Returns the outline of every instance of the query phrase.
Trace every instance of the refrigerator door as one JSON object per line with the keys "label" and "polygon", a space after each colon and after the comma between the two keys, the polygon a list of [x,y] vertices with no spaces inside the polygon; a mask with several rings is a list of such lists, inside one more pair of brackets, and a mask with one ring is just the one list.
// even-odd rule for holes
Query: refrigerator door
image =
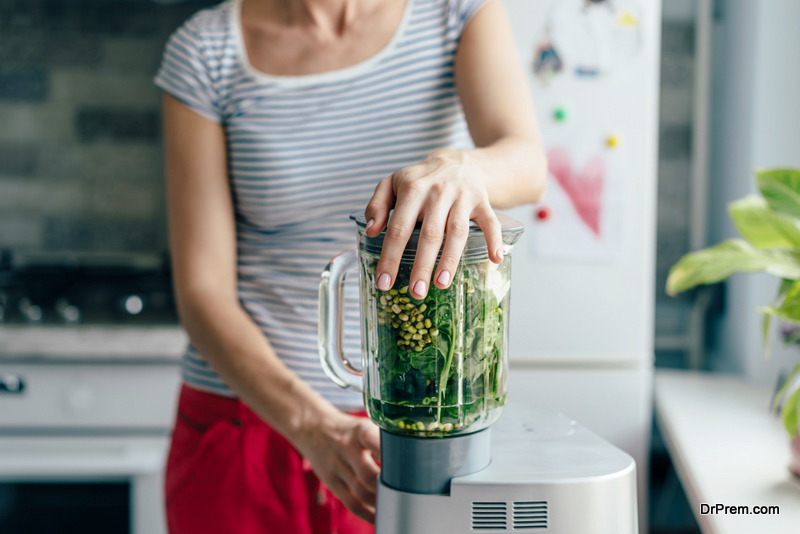
{"label": "refrigerator door", "polygon": [[510,360],[554,364],[612,362],[631,365],[650,364],[653,357],[653,302],[660,34],[660,1],[626,0],[587,2],[580,0],[504,0],[510,15],[522,64],[528,71],[550,169],[547,193],[538,206],[510,210],[511,215],[525,223],[527,229],[517,246],[514,260]]}

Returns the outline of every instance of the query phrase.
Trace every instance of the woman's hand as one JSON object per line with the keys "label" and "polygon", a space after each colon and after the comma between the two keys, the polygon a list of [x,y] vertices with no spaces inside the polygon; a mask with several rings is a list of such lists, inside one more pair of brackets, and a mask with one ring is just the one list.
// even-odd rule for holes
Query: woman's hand
{"label": "woman's hand", "polygon": [[380,444],[378,428],[367,418],[330,411],[327,415],[323,423],[311,425],[295,443],[299,451],[311,464],[318,477],[350,511],[366,521],[374,524],[377,487],[377,477],[379,473]]}
{"label": "woman's hand", "polygon": [[[481,167],[471,160],[467,151],[446,149],[435,152],[418,164],[399,170],[379,183],[366,209],[367,235],[375,238],[386,226],[386,233],[376,275],[378,288],[385,291],[392,288],[404,249],[417,222],[422,221],[419,242],[410,279],[409,289],[415,298],[420,299],[426,296],[442,242],[446,235],[444,246],[433,280],[436,286],[443,289],[450,286],[467,239],[470,221],[474,220],[485,234],[490,260],[499,264],[503,258],[501,226],[490,204],[487,189],[489,177]],[[389,221],[389,212],[393,206],[395,211]]]}

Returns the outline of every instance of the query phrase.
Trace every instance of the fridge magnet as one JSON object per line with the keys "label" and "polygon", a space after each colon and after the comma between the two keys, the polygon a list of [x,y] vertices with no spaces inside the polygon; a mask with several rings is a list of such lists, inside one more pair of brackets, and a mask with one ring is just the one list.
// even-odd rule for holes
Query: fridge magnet
{"label": "fridge magnet", "polygon": [[546,206],[540,206],[534,210],[534,216],[537,220],[542,221],[546,221],[550,219],[551,215],[551,210]]}
{"label": "fridge magnet", "polygon": [[583,66],[577,66],[574,71],[575,76],[581,78],[588,78],[600,76],[601,72],[597,67]]}
{"label": "fridge magnet", "polygon": [[549,41],[544,41],[536,47],[534,54],[533,65],[533,72],[540,81],[546,81],[561,72],[563,68],[563,64],[556,50]]}
{"label": "fridge magnet", "polygon": [[617,25],[624,27],[628,26],[639,27],[639,20],[632,12],[624,9],[617,20]]}

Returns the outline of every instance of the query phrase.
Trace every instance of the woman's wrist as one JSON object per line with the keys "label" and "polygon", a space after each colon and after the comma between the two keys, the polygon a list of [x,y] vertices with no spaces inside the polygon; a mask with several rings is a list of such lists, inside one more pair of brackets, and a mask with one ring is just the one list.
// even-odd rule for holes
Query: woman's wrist
{"label": "woman's wrist", "polygon": [[297,404],[298,408],[284,434],[285,436],[301,453],[318,444],[321,436],[332,433],[339,424],[341,418],[345,415],[326,400],[316,394],[304,399]]}
{"label": "woman's wrist", "polygon": [[526,203],[539,201],[543,193],[547,169],[546,157],[539,145],[526,138],[504,138],[489,146],[461,150],[453,149],[442,149],[440,157],[459,164],[465,168],[466,172],[488,195],[491,205],[497,209],[505,209]]}
{"label": "woman's wrist", "polygon": [[[426,160],[433,160],[437,162],[441,165],[460,167],[474,167],[476,164],[475,160],[470,155],[471,150],[447,148],[443,148],[435,151],[430,154]],[[460,176],[457,172],[454,176]]]}
{"label": "woman's wrist", "polygon": [[463,163],[464,158],[466,150],[450,148],[443,148],[435,151],[431,153],[428,157],[438,159],[449,162],[458,164]]}
{"label": "woman's wrist", "polygon": [[430,154],[429,158],[437,160],[444,165],[450,165],[464,170],[454,175],[461,178],[466,178],[475,185],[488,192],[488,188],[490,184],[489,176],[480,164],[480,159],[476,153],[479,149],[462,149],[445,148],[434,151]]}

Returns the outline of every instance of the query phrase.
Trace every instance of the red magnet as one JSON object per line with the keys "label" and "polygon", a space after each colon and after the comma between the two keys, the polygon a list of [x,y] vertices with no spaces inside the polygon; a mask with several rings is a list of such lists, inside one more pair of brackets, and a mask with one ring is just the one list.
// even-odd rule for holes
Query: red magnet
{"label": "red magnet", "polygon": [[547,207],[541,207],[536,210],[536,211],[535,215],[538,220],[545,221],[549,219],[551,215],[551,210]]}

